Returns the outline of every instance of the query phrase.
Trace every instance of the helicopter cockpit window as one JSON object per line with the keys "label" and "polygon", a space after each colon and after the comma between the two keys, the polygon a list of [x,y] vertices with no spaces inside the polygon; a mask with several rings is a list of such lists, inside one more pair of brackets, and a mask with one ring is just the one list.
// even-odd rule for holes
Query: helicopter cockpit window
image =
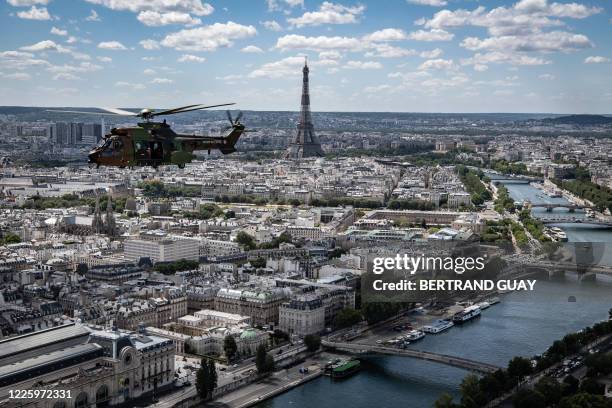
{"label": "helicopter cockpit window", "polygon": [[114,140],[112,144],[112,148],[115,150],[119,150],[121,149],[123,145],[121,141],[122,140]]}
{"label": "helicopter cockpit window", "polygon": [[110,145],[110,139],[102,139],[98,142],[97,147],[101,148],[104,147],[108,147],[106,146]]}

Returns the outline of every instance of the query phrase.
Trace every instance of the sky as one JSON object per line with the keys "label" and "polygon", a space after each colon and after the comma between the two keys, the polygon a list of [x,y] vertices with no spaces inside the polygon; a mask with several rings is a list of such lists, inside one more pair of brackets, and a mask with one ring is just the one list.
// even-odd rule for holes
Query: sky
{"label": "sky", "polygon": [[316,111],[612,113],[612,1],[485,0],[377,0],[373,1],[239,0],[0,0],[0,105],[92,107],[172,107],[199,103],[210,104],[236,102],[238,108],[248,110],[299,110],[302,68],[306,57],[310,68],[311,106]]}

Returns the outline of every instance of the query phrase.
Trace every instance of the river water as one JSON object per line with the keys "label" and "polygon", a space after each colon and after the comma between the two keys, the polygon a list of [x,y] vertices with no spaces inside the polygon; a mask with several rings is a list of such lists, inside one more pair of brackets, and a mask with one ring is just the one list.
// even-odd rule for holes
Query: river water
{"label": "river water", "polygon": [[[545,278],[538,279],[535,292],[513,292],[501,297],[502,302],[484,311],[481,317],[464,325],[454,327],[441,334],[427,336],[412,347],[419,349],[464,357],[502,366],[515,355],[529,357],[542,352],[556,339],[606,318],[612,303],[612,282],[604,280],[578,283],[571,274],[564,279],[549,280]],[[359,373],[341,381],[333,381],[329,378],[322,377],[258,405],[259,408],[303,407],[330,408],[344,407],[361,408],[431,407],[436,399],[445,392],[457,397],[459,386],[467,371],[438,364],[406,358],[380,356],[366,359]],[[612,242],[612,231],[579,224],[575,226],[563,226],[571,242]],[[539,202],[539,190],[528,185],[507,184],[511,196],[517,201],[527,198],[534,203]],[[568,302],[568,296],[576,296],[577,303]]]}

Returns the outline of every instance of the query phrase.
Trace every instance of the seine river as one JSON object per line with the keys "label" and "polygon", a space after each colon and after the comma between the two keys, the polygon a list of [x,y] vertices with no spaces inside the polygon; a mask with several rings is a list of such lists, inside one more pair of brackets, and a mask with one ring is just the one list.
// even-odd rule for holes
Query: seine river
{"label": "seine river", "polygon": [[[439,335],[428,335],[412,347],[419,349],[465,357],[498,365],[505,365],[513,356],[518,355],[529,357],[542,352],[556,339],[606,318],[612,303],[612,282],[605,281],[577,283],[570,274],[565,280],[538,280],[535,292],[518,292],[502,295],[500,303],[485,310],[480,318],[461,326],[455,327]],[[393,408],[398,407],[431,407],[440,394],[446,392],[458,397],[458,387],[467,372],[460,369],[418,360],[398,357],[369,357],[358,374],[341,381],[333,381],[329,378],[322,377],[258,405],[259,408],[312,407],[320,408],[357,407]],[[612,231],[581,225],[577,226],[563,226],[571,242],[612,242]],[[533,203],[549,200],[559,200],[546,197],[539,201],[539,190],[528,185],[508,184],[509,192],[515,200],[530,199]],[[576,296],[576,303],[568,302],[568,296]]]}

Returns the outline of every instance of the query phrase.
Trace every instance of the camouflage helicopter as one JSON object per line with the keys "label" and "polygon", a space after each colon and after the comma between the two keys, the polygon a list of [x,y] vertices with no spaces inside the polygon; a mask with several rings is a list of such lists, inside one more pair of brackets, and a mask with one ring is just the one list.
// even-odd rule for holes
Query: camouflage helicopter
{"label": "camouflage helicopter", "polygon": [[134,127],[112,128],[109,134],[105,135],[94,149],[89,152],[88,162],[97,166],[136,167],[151,166],[155,168],[161,165],[176,165],[180,168],[184,168],[186,163],[191,162],[195,158],[194,151],[199,150],[208,150],[209,154],[212,149],[217,149],[224,154],[236,152],[235,145],[241,135],[245,130],[245,126],[240,123],[241,111],[234,121],[229,111],[226,112],[231,125],[223,130],[232,130],[227,136],[216,137],[178,134],[173,131],[164,118],[163,122],[151,121],[156,117],[235,104],[233,103],[214,105],[191,105],[160,111],[155,111],[151,109],[142,109],[139,113],[115,108],[101,108],[105,113],[67,110],[48,110],[53,112],[129,116],[141,118],[145,121],[139,123]]}

